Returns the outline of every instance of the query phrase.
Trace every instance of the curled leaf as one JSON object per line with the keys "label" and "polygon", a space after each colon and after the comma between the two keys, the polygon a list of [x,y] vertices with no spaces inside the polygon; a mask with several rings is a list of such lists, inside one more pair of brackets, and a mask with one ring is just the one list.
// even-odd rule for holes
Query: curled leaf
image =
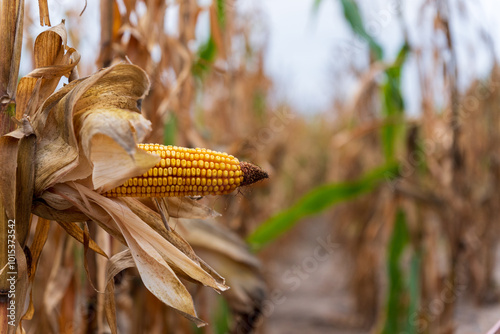
{"label": "curled leaf", "polygon": [[[143,173],[156,164],[159,158],[145,153],[136,147],[137,141],[142,139],[150,128],[150,122],[143,118],[137,108],[137,100],[143,97],[149,87],[149,82],[144,72],[138,67],[127,64],[120,64],[101,71],[88,78],[79,80],[67,86],[45,101],[35,116],[33,123],[36,132],[42,134],[39,139],[36,160],[36,173],[35,194],[40,196],[43,191],[57,183],[84,179],[92,175],[93,188],[106,189],[111,188],[122,183],[131,176]],[[124,87],[129,91],[124,93]]]}

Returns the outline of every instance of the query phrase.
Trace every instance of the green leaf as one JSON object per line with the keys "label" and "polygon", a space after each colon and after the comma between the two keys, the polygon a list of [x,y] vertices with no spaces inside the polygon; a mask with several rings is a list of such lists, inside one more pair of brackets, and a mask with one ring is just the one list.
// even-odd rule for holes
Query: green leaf
{"label": "green leaf", "polygon": [[226,1],[227,0],[217,0],[216,5],[216,11],[219,24],[221,28],[225,28],[226,13],[225,9]]}
{"label": "green leaf", "polygon": [[217,48],[214,40],[212,35],[210,35],[209,39],[203,44],[199,48],[197,52],[197,59],[193,66],[192,70],[194,75],[200,78],[202,78],[207,71],[211,68],[211,66],[215,59],[217,54]]}
{"label": "green leaf", "polygon": [[[214,304],[213,312],[211,312],[211,317],[210,326],[212,329],[209,333],[222,334],[226,334],[231,332],[230,325],[233,317],[229,306],[225,299],[218,295]],[[195,334],[201,334],[206,333],[206,330],[197,327],[196,325],[192,324],[191,328],[191,332]]]}
{"label": "green leaf", "polygon": [[404,275],[400,267],[400,262],[403,252],[409,243],[409,232],[407,228],[405,212],[398,210],[396,214],[394,226],[391,239],[388,246],[388,270],[389,286],[386,310],[386,321],[382,333],[386,334],[399,333],[404,329],[404,320],[407,319],[408,307],[404,302],[404,298],[408,296],[408,292],[405,288]]}
{"label": "green leaf", "polygon": [[212,322],[214,327],[214,332],[217,334],[225,334],[230,332],[230,328],[231,312],[229,306],[225,300],[221,297],[218,297],[219,301],[217,309],[215,311]]}
{"label": "green leaf", "polygon": [[255,113],[256,118],[260,121],[263,121],[265,112],[266,110],[266,92],[261,89],[258,89],[254,92],[253,97],[253,110]]}
{"label": "green leaf", "polygon": [[297,202],[292,206],[285,210],[280,212],[266,221],[255,230],[247,239],[248,243],[256,250],[260,249],[265,245],[274,240],[289,230],[302,218],[319,213],[338,203],[349,200],[373,190],[383,181],[389,181],[398,176],[398,164],[393,163],[376,169],[368,173],[356,181],[335,183],[322,185],[314,189],[305,195]]}
{"label": "green leaf", "polygon": [[362,18],[357,3],[353,0],[340,0],[343,10],[344,16],[354,33],[356,34],[368,43],[371,51],[377,60],[381,60],[383,57],[383,50],[381,47],[367,31],[365,30]]}
{"label": "green leaf", "polygon": [[313,7],[313,14],[316,14],[319,10],[319,8],[322,2],[322,0],[314,0]]}
{"label": "green leaf", "polygon": [[389,121],[381,129],[382,144],[386,161],[387,162],[395,161],[396,157],[397,146],[400,142],[400,136],[404,131],[404,123],[399,120],[403,116],[405,107],[401,86],[401,77],[402,69],[409,53],[410,49],[407,43],[405,43],[400,50],[394,64],[385,70],[386,81],[382,88],[383,103],[382,108],[382,115],[386,117]]}
{"label": "green leaf", "polygon": [[211,34],[209,38],[205,43],[201,45],[198,51],[198,58],[203,60],[207,62],[212,62],[215,58],[217,50],[216,49],[216,45],[212,35]]}
{"label": "green leaf", "polygon": [[170,115],[169,119],[165,122],[164,129],[164,135],[163,144],[166,145],[175,145],[176,141],[177,131],[177,118],[174,113],[170,113]]}
{"label": "green leaf", "polygon": [[420,251],[413,254],[410,266],[409,289],[409,303],[407,320],[405,333],[412,334],[418,334],[417,327],[415,324],[415,315],[418,314],[419,302],[420,290],[421,280],[420,282],[421,255]]}
{"label": "green leaf", "polygon": [[[362,18],[357,3],[353,0],[340,0],[342,7],[344,16],[354,33],[362,39],[368,43],[371,52],[376,60],[381,60],[383,57],[383,49],[367,31],[365,30]],[[321,4],[323,0],[314,0],[312,10],[313,14],[317,15]]]}
{"label": "green leaf", "polygon": [[16,105],[15,103],[11,103],[7,106],[6,113],[8,114],[9,118],[12,117],[14,117],[16,114]]}

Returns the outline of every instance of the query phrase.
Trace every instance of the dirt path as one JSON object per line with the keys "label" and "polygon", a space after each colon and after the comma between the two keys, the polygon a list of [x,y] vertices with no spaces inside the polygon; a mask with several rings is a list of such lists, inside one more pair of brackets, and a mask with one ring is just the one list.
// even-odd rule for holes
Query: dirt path
{"label": "dirt path", "polygon": [[[339,334],[354,334],[369,333],[363,326],[361,320],[353,317],[353,301],[348,290],[348,272],[344,254],[339,246],[331,243],[331,229],[327,219],[320,217],[302,222],[295,233],[284,238],[263,253],[265,260],[266,276],[273,288],[270,294],[270,300],[264,309],[265,321],[265,333],[316,334],[324,333]],[[470,301],[464,300],[458,305],[456,317],[457,325],[456,334],[484,334],[500,319],[500,304],[479,308]],[[500,253],[499,251],[496,280],[500,285]]]}

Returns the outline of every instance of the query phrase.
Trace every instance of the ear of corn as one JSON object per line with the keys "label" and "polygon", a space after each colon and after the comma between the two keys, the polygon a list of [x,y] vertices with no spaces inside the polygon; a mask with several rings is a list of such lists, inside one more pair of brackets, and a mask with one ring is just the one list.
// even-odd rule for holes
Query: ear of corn
{"label": "ear of corn", "polygon": [[123,185],[102,194],[108,197],[169,197],[217,195],[228,194],[240,186],[247,185],[268,177],[267,173],[255,165],[244,162],[240,163],[238,159],[226,153],[217,152],[201,148],[196,149],[172,146],[165,146],[158,144],[138,144],[139,148],[143,149],[149,153],[158,155],[162,158],[157,165],[144,174],[127,180]]}

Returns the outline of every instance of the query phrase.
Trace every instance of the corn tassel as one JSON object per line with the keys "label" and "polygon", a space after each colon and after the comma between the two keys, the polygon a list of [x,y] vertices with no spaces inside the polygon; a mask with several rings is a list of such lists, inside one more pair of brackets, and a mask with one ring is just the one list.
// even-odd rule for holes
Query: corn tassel
{"label": "corn tassel", "polygon": [[236,158],[227,154],[199,148],[194,149],[172,146],[165,146],[158,144],[138,144],[139,148],[143,149],[149,153],[159,155],[161,159],[158,164],[143,175],[131,178],[121,185],[102,194],[108,197],[169,197],[219,195],[230,193],[239,187],[251,184],[268,177],[267,173],[260,168],[250,163],[240,161]]}

